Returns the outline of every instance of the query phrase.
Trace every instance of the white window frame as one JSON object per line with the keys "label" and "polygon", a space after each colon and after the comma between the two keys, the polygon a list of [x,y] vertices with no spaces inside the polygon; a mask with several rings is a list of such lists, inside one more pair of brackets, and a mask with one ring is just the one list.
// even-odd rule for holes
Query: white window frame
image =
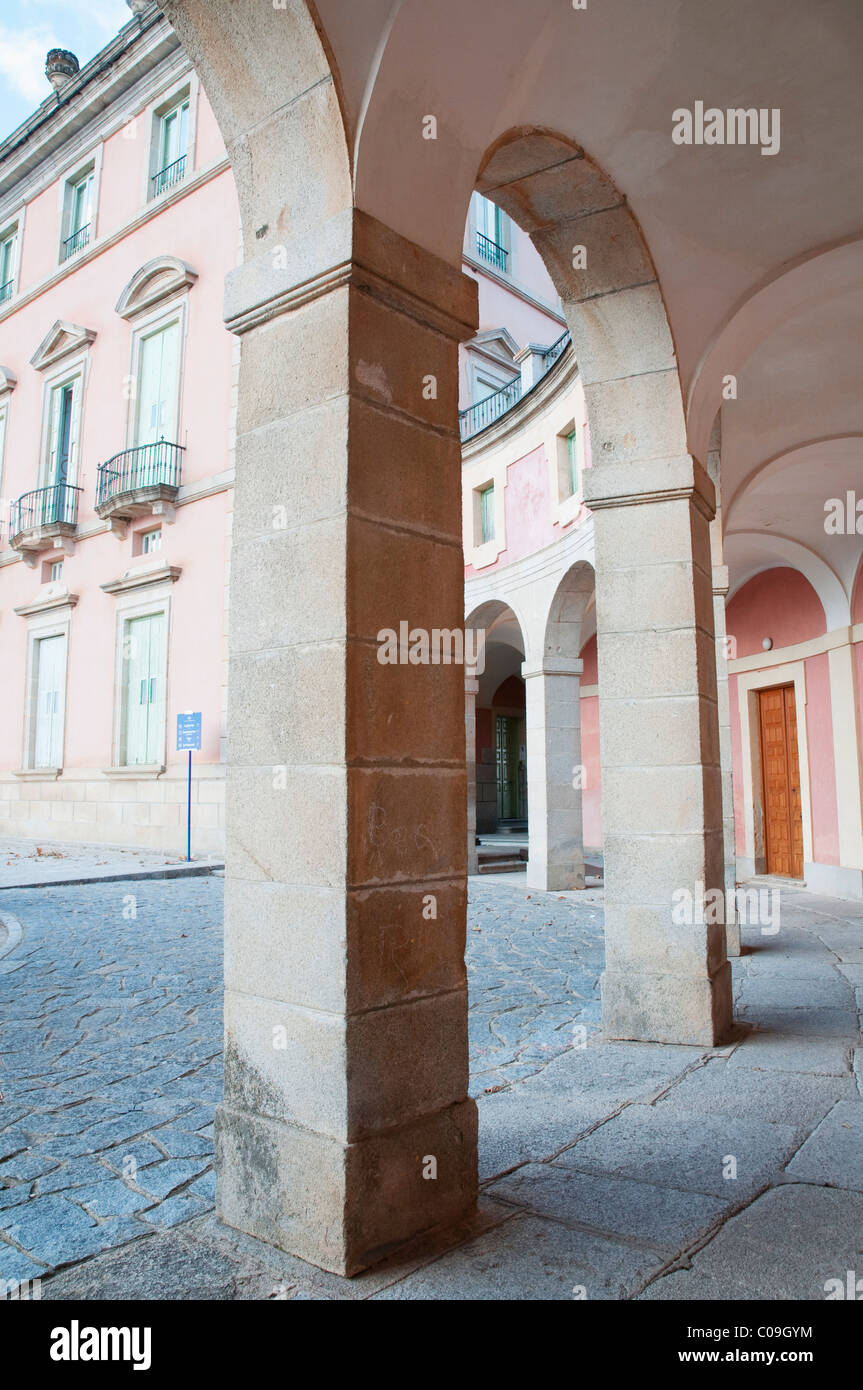
{"label": "white window frame", "polygon": [[[149,587],[147,597],[134,593],[118,596],[116,605],[115,664],[112,743],[112,764],[108,771],[137,772],[144,776],[155,769],[163,772],[166,764],[170,681],[170,666],[172,602],[169,582]],[[154,616],[163,613],[163,636],[164,646],[162,657],[165,684],[164,695],[164,721],[161,731],[156,765],[122,763],[126,731],[125,725],[127,664],[124,654],[125,626],[128,621],[142,617]]]}
{"label": "white window frame", "polygon": [[23,209],[5,223],[0,231],[0,244],[14,234],[15,244],[11,276],[12,286],[10,297],[0,305],[0,311],[14,300],[19,290],[23,227],[24,223]]}
{"label": "white window frame", "polygon": [[[68,609],[65,616],[59,616],[55,610],[31,619],[28,629],[28,637],[25,697],[25,713],[22,770],[44,772],[46,776],[62,772],[65,759],[65,742],[67,730],[66,714],[68,706],[69,655],[70,647],[71,613]],[[36,768],[35,761],[37,726],[38,661],[37,656],[37,643],[43,639],[60,636],[65,639],[65,660],[64,664],[61,757],[58,768]]]}
{"label": "white window frame", "polygon": [[79,479],[80,474],[79,463],[83,430],[87,380],[89,365],[89,355],[86,351],[69,358],[64,358],[45,374],[43,385],[42,414],[37,488],[49,486],[51,427],[51,407],[55,391],[68,384],[75,384],[77,392],[77,406],[72,407],[77,411],[77,431],[70,457],[70,465],[67,471],[67,486],[80,486]]}
{"label": "white window frame", "polygon": [[137,408],[137,395],[142,341],[174,322],[179,323],[177,389],[176,406],[177,438],[168,442],[179,444],[183,443],[183,410],[187,337],[189,321],[188,294],[187,289],[178,297],[160,304],[149,313],[136,318],[131,338],[130,349],[129,380],[134,388],[128,394],[125,430],[125,449],[134,448]]}
{"label": "white window frame", "polygon": [[198,108],[200,85],[197,73],[190,68],[148,106],[143,114],[143,127],[147,135],[141,201],[143,207],[157,203],[170,195],[170,190],[158,196],[152,194],[152,179],[160,171],[158,151],[162,117],[187,98],[189,106],[187,133],[186,164],[183,178],[175,187],[180,188],[187,184],[197,167],[196,158]]}
{"label": "white window frame", "polygon": [[[5,455],[9,421],[9,402],[8,397],[5,392],[0,398],[0,504],[5,512],[6,508],[2,501],[4,497]],[[0,522],[6,519],[0,511]]]}
{"label": "white window frame", "polygon": [[85,249],[92,247],[97,240],[103,148],[101,143],[86,157],[81,159],[63,174],[58,183],[58,227],[56,261],[57,267],[70,266],[79,258],[80,252],[75,253],[67,258],[63,258],[64,243],[69,234],[68,225],[71,191],[88,173],[92,174],[93,181],[91,197],[90,236]]}

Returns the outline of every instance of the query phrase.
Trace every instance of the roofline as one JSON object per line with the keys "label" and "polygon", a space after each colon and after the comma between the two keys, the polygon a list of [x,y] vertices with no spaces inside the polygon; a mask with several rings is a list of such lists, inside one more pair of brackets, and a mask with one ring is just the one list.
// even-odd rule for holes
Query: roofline
{"label": "roofline", "polygon": [[65,83],[61,90],[47,97],[25,121],[0,143],[0,172],[5,161],[24,145],[40,128],[48,123],[93,81],[109,68],[150,30],[165,19],[157,4],[153,4],[151,11],[130,20],[109,43],[81,68],[78,74]]}

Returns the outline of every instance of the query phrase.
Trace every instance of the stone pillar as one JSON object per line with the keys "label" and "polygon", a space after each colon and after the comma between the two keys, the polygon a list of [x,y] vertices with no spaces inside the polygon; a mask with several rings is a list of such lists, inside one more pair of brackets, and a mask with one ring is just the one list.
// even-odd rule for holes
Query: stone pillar
{"label": "stone pillar", "polygon": [[859,874],[863,867],[863,764],[861,760],[861,741],[858,717],[858,695],[855,650],[850,629],[847,642],[830,649],[828,656],[838,823],[839,862],[843,869],[856,870],[855,891],[859,891]]}
{"label": "stone pillar", "polygon": [[476,761],[476,699],[479,689],[479,682],[475,677],[465,676],[465,723],[466,745],[467,807],[467,871],[469,875],[478,874],[479,870],[476,840],[476,812],[477,790]]}
{"label": "stone pillar", "polygon": [[724,879],[726,918],[726,953],[728,957],[738,957],[741,953],[741,933],[736,907],[736,849],[732,773],[731,721],[727,661],[732,653],[728,652],[725,613],[725,603],[729,585],[728,567],[713,564],[713,599],[717,676],[717,700],[722,800]]}
{"label": "stone pillar", "polygon": [[261,254],[229,276],[225,318],[242,339],[231,589],[225,907],[225,1100],[216,1113],[217,1205],[221,1220],[334,1272],[354,1274],[423,1230],[449,1224],[473,1208],[476,1195],[476,1109],[469,1097],[465,966],[466,824],[464,668],[453,664],[382,664],[379,632],[458,630],[463,624],[460,449],[457,429],[458,345],[476,326],[476,283],[365,214],[348,209],[283,248],[281,260]]}
{"label": "stone pillar", "polygon": [[523,663],[521,668],[525,683],[526,704],[529,855],[526,880],[528,886],[545,892],[585,887],[582,818],[580,720],[580,677],[584,668],[582,660],[545,655],[539,664]]}
{"label": "stone pillar", "polygon": [[[725,956],[724,923],[704,923],[699,896],[723,888],[723,839],[709,526],[715,505],[713,484],[698,462],[687,456],[596,465],[585,473],[586,500],[595,517],[597,627],[602,666],[599,700],[605,863],[606,970],[603,979],[603,1029],[609,1037],[709,1045],[721,1039],[731,1020],[730,967]],[[685,894],[690,895],[691,910],[685,914]]]}

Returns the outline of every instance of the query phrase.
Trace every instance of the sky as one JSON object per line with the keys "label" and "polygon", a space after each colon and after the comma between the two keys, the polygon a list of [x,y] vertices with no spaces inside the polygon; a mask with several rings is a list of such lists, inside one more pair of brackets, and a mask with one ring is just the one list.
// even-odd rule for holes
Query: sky
{"label": "sky", "polygon": [[64,48],[75,53],[82,67],[134,16],[124,0],[84,0],[74,4],[67,0],[0,0],[0,141],[27,118],[52,90],[44,72],[46,55],[50,48]]}

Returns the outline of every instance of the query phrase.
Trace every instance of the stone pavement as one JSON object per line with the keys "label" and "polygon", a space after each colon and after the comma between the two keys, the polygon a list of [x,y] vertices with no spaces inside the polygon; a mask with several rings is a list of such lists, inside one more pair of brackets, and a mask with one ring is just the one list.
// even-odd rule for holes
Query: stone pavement
{"label": "stone pavement", "polygon": [[0,837],[0,890],[7,888],[149,876],[184,876],[223,867],[221,860],[198,855],[188,865],[183,856],[164,851],[109,845],[4,837]]}
{"label": "stone pavement", "polygon": [[219,1225],[212,1212],[211,1117],[221,1084],[220,880],[201,878],[0,893],[0,917],[20,919],[24,936],[0,965],[0,1238],[0,1279],[42,1278],[42,1298],[373,1299],[824,1299],[826,1282],[863,1268],[863,1085],[859,1031],[863,986],[863,905],[783,891],[781,931],[774,937],[743,929],[749,950],[734,966],[739,1037],[718,1049],[606,1042],[598,1035],[597,981],[602,962],[601,911],[581,894],[530,894],[521,886],[471,879],[467,953],[471,998],[472,1091],[479,1103],[482,1193],[478,1216],[444,1238],[429,1238],[368,1273],[347,1282]]}

